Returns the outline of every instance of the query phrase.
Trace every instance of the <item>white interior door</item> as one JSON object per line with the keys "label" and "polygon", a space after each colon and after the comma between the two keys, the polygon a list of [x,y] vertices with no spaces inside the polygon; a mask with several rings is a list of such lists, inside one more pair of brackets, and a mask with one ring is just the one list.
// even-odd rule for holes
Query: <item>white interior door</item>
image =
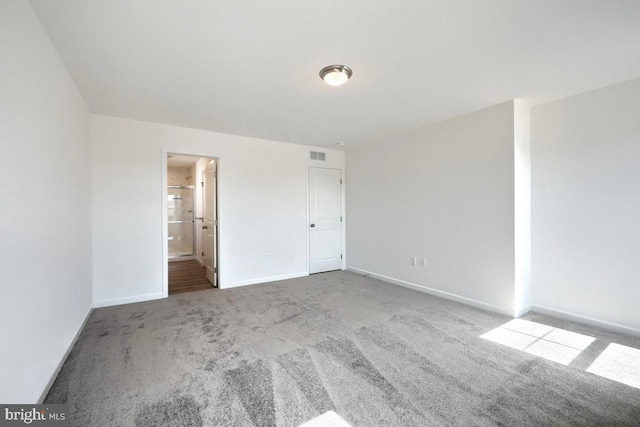
{"label": "white interior door", "polygon": [[216,189],[216,183],[217,177],[215,160],[212,162],[203,173],[202,179],[203,185],[203,224],[202,228],[203,236],[203,263],[206,269],[206,278],[215,286],[217,286],[217,256],[216,252],[217,222]]}
{"label": "white interior door", "polygon": [[309,178],[310,222],[309,226],[310,240],[310,260],[309,264],[310,274],[341,269],[342,267],[342,188],[341,171],[337,169],[310,167]]}

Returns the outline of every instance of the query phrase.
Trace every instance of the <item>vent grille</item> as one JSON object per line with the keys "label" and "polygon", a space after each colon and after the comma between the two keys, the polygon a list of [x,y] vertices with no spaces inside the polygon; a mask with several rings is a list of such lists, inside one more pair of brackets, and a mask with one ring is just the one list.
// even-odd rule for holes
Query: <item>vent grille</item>
{"label": "vent grille", "polygon": [[312,160],[325,161],[326,159],[326,153],[322,152],[311,151],[310,154],[310,159]]}

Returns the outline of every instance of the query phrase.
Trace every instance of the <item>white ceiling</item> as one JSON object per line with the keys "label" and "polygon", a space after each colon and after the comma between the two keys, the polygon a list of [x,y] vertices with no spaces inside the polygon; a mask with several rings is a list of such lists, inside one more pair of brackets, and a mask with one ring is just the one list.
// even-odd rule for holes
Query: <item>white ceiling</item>
{"label": "white ceiling", "polygon": [[183,155],[173,154],[169,154],[167,160],[167,165],[173,167],[191,167],[197,162],[200,157],[195,156]]}
{"label": "white ceiling", "polygon": [[[91,109],[96,113],[296,143],[331,146],[343,140],[347,147],[436,122],[522,96],[539,103],[640,76],[640,1],[634,0],[276,0],[30,0]],[[347,65],[355,71],[352,80],[336,89],[323,83],[318,76],[320,68],[334,63]]]}

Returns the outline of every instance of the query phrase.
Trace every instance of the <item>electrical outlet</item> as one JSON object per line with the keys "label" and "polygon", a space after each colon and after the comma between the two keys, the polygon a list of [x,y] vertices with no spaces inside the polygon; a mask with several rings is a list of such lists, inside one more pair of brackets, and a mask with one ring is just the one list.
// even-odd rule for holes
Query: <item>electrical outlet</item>
{"label": "electrical outlet", "polygon": [[427,266],[427,262],[426,258],[421,258],[420,261],[420,265],[421,267],[425,267]]}
{"label": "electrical outlet", "polygon": [[264,258],[265,261],[269,261],[269,253],[267,253],[269,252],[265,253]]}
{"label": "electrical outlet", "polygon": [[412,266],[416,266],[417,264],[417,258],[415,257],[411,257],[410,259],[410,263]]}

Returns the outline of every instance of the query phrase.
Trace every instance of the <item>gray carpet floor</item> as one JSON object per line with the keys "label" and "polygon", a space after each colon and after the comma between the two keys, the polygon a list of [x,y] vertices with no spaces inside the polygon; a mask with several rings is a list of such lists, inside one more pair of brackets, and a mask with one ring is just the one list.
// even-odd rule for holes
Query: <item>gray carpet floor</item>
{"label": "gray carpet floor", "polygon": [[328,411],[334,411],[352,426],[494,426],[640,426],[640,390],[585,371],[610,342],[640,348],[640,340],[593,329],[533,313],[523,318],[597,338],[567,366],[480,338],[485,333],[508,322],[510,318],[343,271],[290,280],[229,290],[210,290],[172,296],[165,300],[95,309],[46,399],[46,403],[69,403],[74,426],[297,426]]}

